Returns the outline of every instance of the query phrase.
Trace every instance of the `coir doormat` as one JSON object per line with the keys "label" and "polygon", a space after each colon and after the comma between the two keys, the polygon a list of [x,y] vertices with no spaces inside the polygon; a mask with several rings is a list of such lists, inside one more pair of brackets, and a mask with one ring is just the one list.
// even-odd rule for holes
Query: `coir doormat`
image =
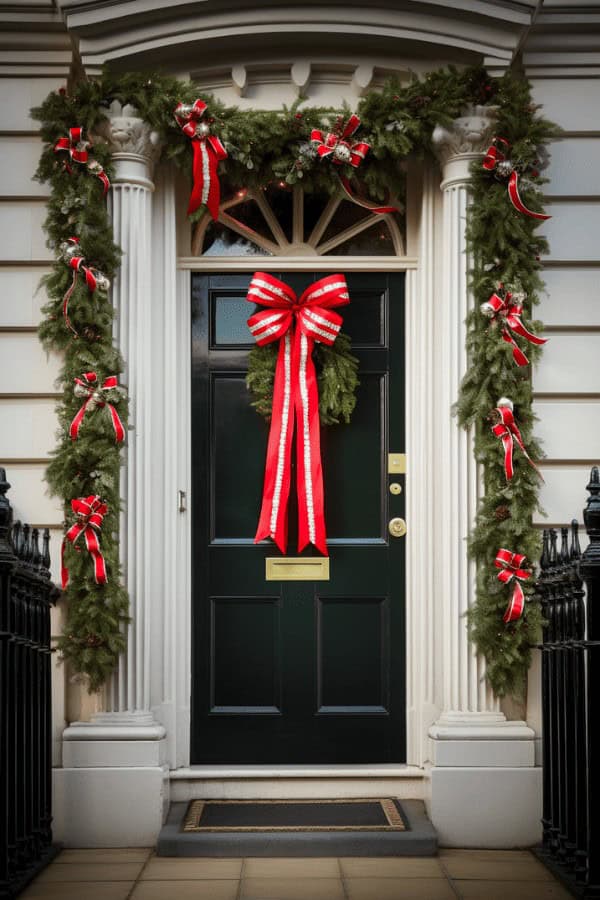
{"label": "coir doormat", "polygon": [[333,831],[371,831],[394,832],[404,831],[408,828],[400,804],[396,799],[380,799],[276,800],[255,801],[233,800],[192,800],[183,821],[182,831],[189,832]]}

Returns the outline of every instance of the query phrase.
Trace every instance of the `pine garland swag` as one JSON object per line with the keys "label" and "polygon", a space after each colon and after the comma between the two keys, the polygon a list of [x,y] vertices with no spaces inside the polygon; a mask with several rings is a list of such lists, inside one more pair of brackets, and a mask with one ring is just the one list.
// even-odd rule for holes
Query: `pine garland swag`
{"label": "pine garland swag", "polygon": [[[539,460],[544,454],[533,433],[532,386],[529,367],[521,368],[513,363],[511,347],[501,340],[479,309],[500,283],[519,286],[526,292],[525,316],[538,333],[542,324],[532,318],[542,288],[540,256],[549,249],[545,238],[537,233],[539,222],[515,211],[507,199],[506,185],[484,170],[478,161],[472,164],[470,188],[471,202],[466,242],[471,260],[470,285],[475,301],[467,319],[467,348],[470,364],[462,384],[457,405],[459,425],[473,428],[476,460],[482,467],[485,490],[469,540],[469,551],[477,566],[476,601],[468,613],[469,634],[486,661],[487,678],[497,696],[524,696],[532,646],[536,643],[542,622],[540,606],[531,582],[524,586],[526,601],[522,618],[505,626],[501,620],[510,593],[498,580],[494,562],[497,551],[504,547],[526,554],[530,566],[535,566],[540,554],[540,533],[532,524],[534,514],[539,511],[539,476],[522,455],[515,455],[515,477],[509,482],[505,479],[500,441],[493,434],[488,416],[503,395],[513,400],[515,416],[531,457]],[[511,158],[532,181],[521,192],[535,210],[542,210],[544,200],[537,186],[546,182],[537,174],[545,143],[559,132],[553,124],[538,116],[527,82],[506,76],[502,81],[495,101],[498,106],[497,132],[512,144]],[[541,348],[527,344],[531,363],[540,359]]]}
{"label": "pine garland swag", "polygon": [[[503,393],[512,397],[525,440],[534,457],[541,451],[532,436],[531,387],[527,374],[513,368],[506,344],[490,338],[477,305],[487,299],[497,280],[520,281],[528,294],[528,312],[535,303],[541,286],[538,259],[546,244],[534,233],[535,223],[511,210],[504,186],[474,163],[469,247],[473,264],[470,281],[477,301],[468,321],[468,350],[473,363],[464,381],[458,403],[459,424],[476,427],[476,456],[483,466],[485,494],[469,546],[478,568],[477,603],[470,616],[471,636],[488,661],[487,677],[497,695],[521,692],[540,620],[539,608],[530,593],[523,619],[504,628],[501,620],[507,596],[495,578],[492,559],[499,546],[515,544],[534,562],[538,551],[537,534],[531,517],[538,506],[538,480],[531,468],[517,458],[515,480],[505,484],[497,444],[484,418]],[[72,522],[70,499],[97,493],[109,504],[100,539],[109,574],[108,585],[95,585],[86,553],[66,549],[72,579],[67,590],[67,623],[58,647],[74,671],[87,679],[90,691],[97,690],[111,673],[125,644],[123,627],[128,620],[126,590],[121,586],[118,558],[119,474],[121,455],[104,409],[86,418],[77,441],[70,441],[67,428],[82,402],[73,395],[73,379],[94,370],[100,379],[121,373],[124,365],[111,340],[112,309],[107,296],[97,291],[92,297],[82,280],[71,297],[70,315],[80,338],[74,339],[62,318],[62,299],[72,274],[60,258],[45,281],[49,299],[39,334],[46,349],[65,353],[59,382],[63,393],[59,406],[60,434],[46,477],[52,491],[64,501],[66,526]],[[118,268],[120,252],[113,242],[100,182],[78,165],[70,176],[56,159],[53,144],[74,125],[82,125],[88,134],[101,129],[105,109],[113,99],[132,104],[164,141],[163,156],[190,174],[192,147],[172,117],[178,102],[192,103],[200,94],[194,84],[163,75],[143,73],[116,74],[106,70],[100,79],[79,81],[70,92],[52,92],[32,115],[42,123],[43,151],[36,177],[52,186],[46,222],[49,246],[58,253],[60,242],[77,235],[86,261],[112,278]],[[556,132],[551,124],[537,117],[526,83],[508,75],[496,81],[479,66],[459,71],[449,67],[404,86],[394,79],[362,98],[356,111],[361,119],[360,137],[372,146],[360,171],[359,186],[374,201],[402,198],[405,183],[398,160],[431,152],[431,134],[436,125],[449,126],[467,105],[492,103],[499,108],[498,132],[513,143],[512,158],[531,169],[535,155]],[[350,112],[305,107],[303,99],[280,111],[240,111],[205,95],[216,132],[227,148],[229,158],[221,165],[223,189],[261,188],[270,183],[301,184],[306,191],[332,194],[340,189],[336,170],[303,153],[312,128],[333,125]],[[356,365],[341,335],[331,351],[317,345],[321,422],[349,421],[355,403]],[[251,351],[248,381],[256,411],[267,416],[276,354],[268,347]],[[93,153],[111,177],[110,154],[106,146],[96,141]],[[539,210],[542,201],[535,187],[521,184],[524,200]],[[496,270],[486,268],[496,257],[502,260]],[[126,400],[118,409],[126,423]],[[539,358],[539,349],[532,348],[532,360]],[[206,214],[202,208],[191,219]]]}

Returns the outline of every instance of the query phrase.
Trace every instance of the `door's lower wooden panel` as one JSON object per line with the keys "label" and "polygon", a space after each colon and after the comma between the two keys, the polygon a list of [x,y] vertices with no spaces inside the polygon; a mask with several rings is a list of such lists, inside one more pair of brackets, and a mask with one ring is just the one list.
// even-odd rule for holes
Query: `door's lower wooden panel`
{"label": "door's lower wooden panel", "polygon": [[318,604],[317,670],[318,714],[365,714],[386,715],[389,695],[388,605],[387,598],[356,597],[352,598],[322,597],[316,599]]}
{"label": "door's lower wooden panel", "polygon": [[211,714],[254,714],[279,714],[281,705],[281,668],[279,631],[280,627],[280,602],[278,597],[241,598],[237,597],[212,597],[211,602]]}

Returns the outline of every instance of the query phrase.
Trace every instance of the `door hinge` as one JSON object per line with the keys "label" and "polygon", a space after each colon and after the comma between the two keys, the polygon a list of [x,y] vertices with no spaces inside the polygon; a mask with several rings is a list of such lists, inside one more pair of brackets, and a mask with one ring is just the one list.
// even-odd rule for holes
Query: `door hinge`
{"label": "door hinge", "polygon": [[187,511],[187,498],[185,490],[178,490],[178,511],[182,513]]}

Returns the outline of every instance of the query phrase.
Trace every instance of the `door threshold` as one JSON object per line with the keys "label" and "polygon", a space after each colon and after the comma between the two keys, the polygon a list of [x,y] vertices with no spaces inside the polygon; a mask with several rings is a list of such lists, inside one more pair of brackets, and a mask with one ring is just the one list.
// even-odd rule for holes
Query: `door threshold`
{"label": "door threshold", "polygon": [[426,774],[424,769],[416,766],[394,763],[388,764],[302,764],[232,765],[194,765],[173,770],[169,773],[171,780],[237,779],[320,778],[424,778]]}

